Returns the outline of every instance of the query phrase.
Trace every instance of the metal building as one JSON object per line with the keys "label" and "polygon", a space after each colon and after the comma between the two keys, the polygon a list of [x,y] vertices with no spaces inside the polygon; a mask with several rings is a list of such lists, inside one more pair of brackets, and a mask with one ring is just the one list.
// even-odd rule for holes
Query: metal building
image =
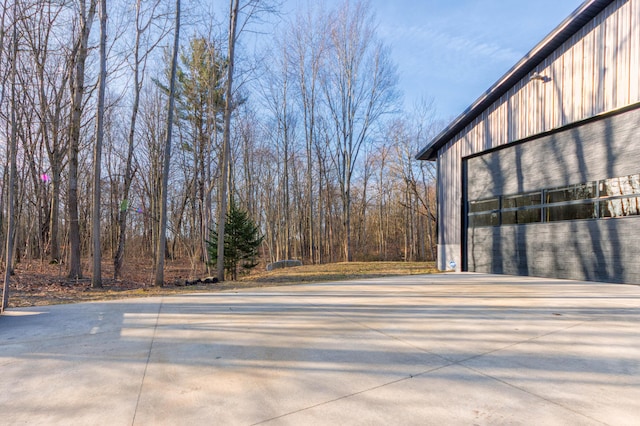
{"label": "metal building", "polygon": [[459,270],[640,284],[640,0],[587,0],[433,140],[417,155],[417,159],[437,161],[438,179],[438,267],[442,270]]}

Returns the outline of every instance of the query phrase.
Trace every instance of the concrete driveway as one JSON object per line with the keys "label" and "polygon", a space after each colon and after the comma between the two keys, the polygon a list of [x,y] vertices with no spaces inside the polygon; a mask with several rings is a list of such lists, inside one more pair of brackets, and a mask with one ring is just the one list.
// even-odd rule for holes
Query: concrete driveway
{"label": "concrete driveway", "polygon": [[442,274],[247,290],[229,292],[9,310],[0,320],[0,424],[208,425],[417,424],[423,425],[522,424],[543,425],[640,424],[640,287],[476,274]]}

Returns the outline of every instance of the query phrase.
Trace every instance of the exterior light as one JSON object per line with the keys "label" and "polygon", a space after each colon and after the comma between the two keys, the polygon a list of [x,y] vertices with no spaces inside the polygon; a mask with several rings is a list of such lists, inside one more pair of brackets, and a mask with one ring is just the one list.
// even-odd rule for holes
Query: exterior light
{"label": "exterior light", "polygon": [[540,81],[544,83],[545,82],[549,81],[551,80],[547,77],[540,74],[536,71],[537,72],[532,73],[529,78],[530,81]]}

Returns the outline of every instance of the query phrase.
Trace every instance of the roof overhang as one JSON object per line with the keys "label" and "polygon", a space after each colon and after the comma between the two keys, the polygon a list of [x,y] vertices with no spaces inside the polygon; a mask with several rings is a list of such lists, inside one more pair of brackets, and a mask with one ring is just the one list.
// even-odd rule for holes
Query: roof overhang
{"label": "roof overhang", "polygon": [[523,78],[529,74],[546,58],[554,51],[615,0],[587,0],[548,35],[459,116],[452,122],[423,149],[416,155],[416,159],[423,160],[435,160],[439,149],[452,139],[478,116]]}

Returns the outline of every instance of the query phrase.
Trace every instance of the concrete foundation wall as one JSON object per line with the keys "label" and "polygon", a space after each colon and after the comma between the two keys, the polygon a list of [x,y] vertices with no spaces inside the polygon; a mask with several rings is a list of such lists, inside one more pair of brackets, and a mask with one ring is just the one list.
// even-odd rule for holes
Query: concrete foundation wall
{"label": "concrete foundation wall", "polygon": [[442,245],[439,244],[437,247],[437,266],[439,270],[444,271],[450,271],[461,272],[462,268],[462,265],[460,257],[461,252],[461,248],[460,244],[456,244]]}

